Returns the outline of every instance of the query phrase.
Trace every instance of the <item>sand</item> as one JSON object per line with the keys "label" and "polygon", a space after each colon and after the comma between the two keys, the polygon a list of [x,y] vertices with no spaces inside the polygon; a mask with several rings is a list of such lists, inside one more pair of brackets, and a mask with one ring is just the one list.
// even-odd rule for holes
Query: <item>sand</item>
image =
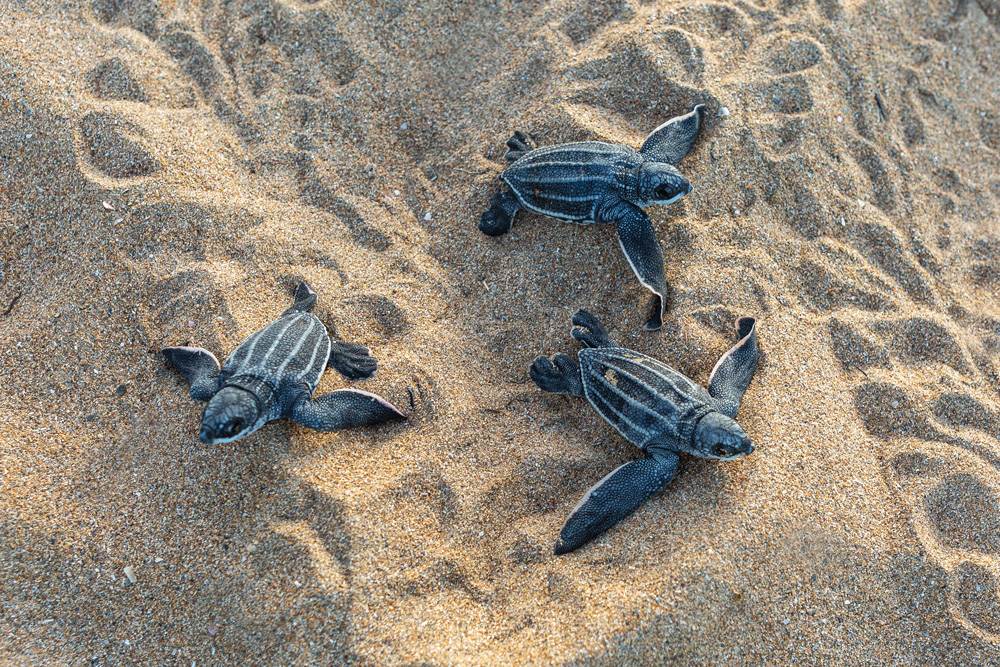
{"label": "sand", "polygon": [[[0,665],[1000,665],[1000,118],[1000,5],[994,0],[645,2],[351,3],[262,0],[229,2],[5,0],[0,26]],[[582,306],[605,320],[618,340],[703,381],[732,340],[736,316],[758,316],[763,360],[738,416],[757,451],[735,463],[685,459],[676,481],[627,520],[579,552],[557,558],[550,553],[565,516],[590,484],[640,453],[580,400],[540,393],[526,375],[534,356],[574,350],[568,318]],[[488,239],[475,226],[496,188],[506,137],[523,128],[544,144],[591,138],[639,145],[647,131],[698,102],[708,105],[702,138],[681,166],[696,188],[679,204],[649,208],[663,247],[674,303],[661,333],[641,332],[652,298],[634,278],[610,227],[580,227],[522,213],[508,236]],[[377,377],[354,385],[384,395],[411,414],[406,424],[325,434],[277,421],[239,442],[209,447],[196,441],[202,408],[158,352],[165,345],[202,344],[221,357],[288,306],[293,285],[306,278],[321,296],[316,312],[342,339],[369,344],[382,363]],[[347,384],[330,371],[319,392]]]}

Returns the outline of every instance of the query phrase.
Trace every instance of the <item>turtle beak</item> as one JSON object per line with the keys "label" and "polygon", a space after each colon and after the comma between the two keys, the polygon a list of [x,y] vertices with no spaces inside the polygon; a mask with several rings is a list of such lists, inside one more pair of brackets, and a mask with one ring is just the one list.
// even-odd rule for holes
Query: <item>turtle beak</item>
{"label": "turtle beak", "polygon": [[199,435],[199,441],[205,444],[212,444],[212,440],[207,428],[203,427]]}

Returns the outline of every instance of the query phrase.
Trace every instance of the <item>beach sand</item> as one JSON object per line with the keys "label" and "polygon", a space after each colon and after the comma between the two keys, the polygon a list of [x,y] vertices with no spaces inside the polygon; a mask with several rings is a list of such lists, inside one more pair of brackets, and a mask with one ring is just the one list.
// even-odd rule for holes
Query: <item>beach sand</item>
{"label": "beach sand", "polygon": [[[237,0],[230,2],[5,0],[0,25],[0,665],[998,665],[1000,657],[1000,7],[997,0],[503,1],[494,3]],[[702,382],[733,339],[736,316],[756,315],[763,358],[738,417],[758,449],[738,462],[685,459],[677,479],[627,520],[576,553],[555,558],[551,550],[565,517],[590,484],[640,453],[582,401],[537,391],[526,372],[535,355],[575,351],[568,320],[582,306],[603,319],[621,344],[656,357]],[[610,226],[581,227],[522,212],[506,237],[486,238],[475,226],[497,188],[505,140],[518,128],[545,144],[593,138],[639,146],[647,131],[696,104],[708,105],[700,141],[681,166],[695,190],[678,204],[648,208],[661,241],[674,300],[662,333],[642,332],[652,298],[634,277]],[[239,442],[206,447],[196,440],[202,408],[158,352],[166,345],[201,344],[221,358],[288,307],[295,284],[305,278],[319,294],[316,312],[341,339],[368,344],[381,362],[376,378],[353,385],[385,396],[411,415],[406,423],[329,434],[277,421]],[[347,385],[331,370],[318,393]]]}

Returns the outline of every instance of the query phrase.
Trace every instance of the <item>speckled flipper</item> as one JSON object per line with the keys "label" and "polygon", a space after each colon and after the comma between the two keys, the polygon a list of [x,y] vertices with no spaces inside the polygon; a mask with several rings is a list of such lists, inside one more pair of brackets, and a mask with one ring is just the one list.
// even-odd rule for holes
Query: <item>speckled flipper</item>
{"label": "speckled flipper", "polygon": [[617,468],[590,489],[572,511],[563,526],[554,551],[557,556],[577,549],[618,523],[636,510],[650,497],[665,487],[675,477],[679,464],[679,456],[674,452],[662,451],[651,457],[630,462]]}
{"label": "speckled flipper", "polygon": [[282,316],[298,312],[308,312],[313,308],[318,298],[317,295],[306,282],[302,282],[297,287],[294,296],[295,300],[294,304],[283,313]]}
{"label": "speckled flipper", "polygon": [[479,226],[480,231],[490,236],[499,236],[508,232],[512,227],[514,216],[522,206],[513,191],[503,187],[491,200],[489,209],[482,214]]}
{"label": "speckled flipper", "polygon": [[329,431],[371,425],[397,419],[405,419],[404,415],[386,400],[372,393],[353,389],[340,389],[314,399],[302,401],[293,408],[290,418],[298,423],[318,431]]}
{"label": "speckled flipper", "polygon": [[648,135],[639,151],[642,156],[650,161],[667,163],[673,165],[678,164],[688,153],[697,139],[704,110],[704,105],[699,104],[694,107],[690,113],[670,119],[655,129]]}
{"label": "speckled flipper", "polygon": [[355,380],[371,378],[376,372],[378,361],[375,357],[371,356],[370,351],[367,347],[357,344],[338,341],[332,341],[328,365],[348,379]]}
{"label": "speckled flipper", "polygon": [[595,316],[582,308],[573,315],[572,322],[574,326],[571,330],[571,336],[578,341],[590,348],[619,347],[610,337],[607,331]]}
{"label": "speckled flipper", "polygon": [[218,378],[220,370],[220,365],[216,357],[209,351],[203,348],[182,346],[164,348],[162,352],[167,361],[177,369],[190,384],[190,398],[201,401],[209,401],[218,389]]}
{"label": "speckled flipper", "polygon": [[505,161],[514,162],[526,153],[534,149],[535,147],[533,139],[527,133],[517,130],[510,139],[507,140],[506,145],[509,150],[505,153],[504,157]]}
{"label": "speckled flipper", "polygon": [[720,358],[713,370],[709,380],[708,391],[714,399],[718,410],[732,419],[736,417],[743,396],[755,372],[758,359],[758,351],[756,331],[756,320],[751,317],[741,317],[736,323],[738,342]]}
{"label": "speckled flipper", "polygon": [[598,222],[616,223],[620,245],[636,276],[643,285],[659,297],[659,303],[654,315],[645,324],[643,328],[647,330],[656,330],[661,328],[667,305],[668,289],[660,247],[650,218],[638,207],[628,202],[620,200],[600,209]]}
{"label": "speckled flipper", "polygon": [[547,392],[580,396],[585,395],[579,366],[569,355],[561,354],[556,356],[551,360],[544,356],[540,356],[535,359],[529,370],[529,375],[538,387]]}

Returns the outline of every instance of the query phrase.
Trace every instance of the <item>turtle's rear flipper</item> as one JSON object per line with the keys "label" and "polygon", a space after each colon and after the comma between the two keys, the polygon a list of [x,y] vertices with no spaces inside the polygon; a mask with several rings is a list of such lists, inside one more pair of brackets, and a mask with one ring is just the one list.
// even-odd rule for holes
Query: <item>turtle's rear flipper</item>
{"label": "turtle's rear flipper", "polygon": [[532,137],[526,133],[518,130],[514,132],[513,136],[507,140],[506,144],[509,150],[505,153],[504,157],[505,161],[514,162],[526,153],[534,149],[535,147]]}
{"label": "turtle's rear flipper", "polygon": [[512,227],[514,216],[521,206],[515,194],[511,190],[500,189],[490,202],[490,208],[482,214],[479,226],[480,231],[490,236],[499,236],[508,232]]}
{"label": "turtle's rear flipper", "polygon": [[404,415],[391,404],[375,394],[353,389],[340,389],[311,400],[303,401],[295,406],[290,417],[293,421],[318,431],[328,431],[372,425],[392,420],[405,419]]}
{"label": "turtle's rear flipper", "polygon": [[219,375],[220,367],[218,360],[211,352],[203,348],[181,346],[164,348],[162,352],[167,361],[177,369],[190,384],[190,398],[201,401],[208,401],[217,391],[217,380]]}
{"label": "turtle's rear flipper", "polygon": [[334,369],[348,379],[353,380],[366,379],[372,377],[377,370],[378,360],[371,355],[367,347],[357,344],[338,341],[332,341],[330,355],[328,361],[328,366]]}
{"label": "turtle's rear flipper", "polygon": [[651,496],[665,487],[675,476],[679,463],[679,456],[672,452],[664,452],[654,456],[630,462],[619,467],[591,488],[584,496],[570,514],[563,526],[554,551],[557,556],[577,549],[618,523],[637,509]]}
{"label": "turtle's rear flipper", "polygon": [[317,295],[306,282],[302,282],[297,287],[295,293],[295,301],[293,305],[282,314],[282,316],[298,312],[309,312],[314,306],[318,297]]}
{"label": "turtle's rear flipper", "polygon": [[718,410],[733,419],[738,412],[742,397],[750,383],[757,366],[758,352],[756,329],[756,320],[751,317],[742,317],[736,323],[738,342],[722,356],[713,369],[709,380],[708,391],[715,400]]}
{"label": "turtle's rear flipper", "polygon": [[648,135],[639,152],[646,160],[674,165],[678,164],[690,150],[697,139],[704,110],[704,105],[698,104],[689,113],[669,120],[655,129]]}
{"label": "turtle's rear flipper", "polygon": [[595,316],[582,308],[573,315],[572,322],[575,326],[571,330],[571,336],[590,348],[619,347],[610,337],[607,331]]}
{"label": "turtle's rear flipper", "polygon": [[569,355],[561,354],[556,356],[551,360],[544,356],[540,356],[535,359],[529,370],[529,375],[538,387],[547,392],[579,396],[583,396],[583,384],[579,365]]}
{"label": "turtle's rear flipper", "polygon": [[616,223],[620,245],[634,272],[641,283],[658,297],[658,307],[651,318],[642,327],[647,330],[660,330],[667,307],[668,286],[665,276],[662,255],[652,222],[642,209],[628,202],[618,201],[600,211],[600,222]]}

